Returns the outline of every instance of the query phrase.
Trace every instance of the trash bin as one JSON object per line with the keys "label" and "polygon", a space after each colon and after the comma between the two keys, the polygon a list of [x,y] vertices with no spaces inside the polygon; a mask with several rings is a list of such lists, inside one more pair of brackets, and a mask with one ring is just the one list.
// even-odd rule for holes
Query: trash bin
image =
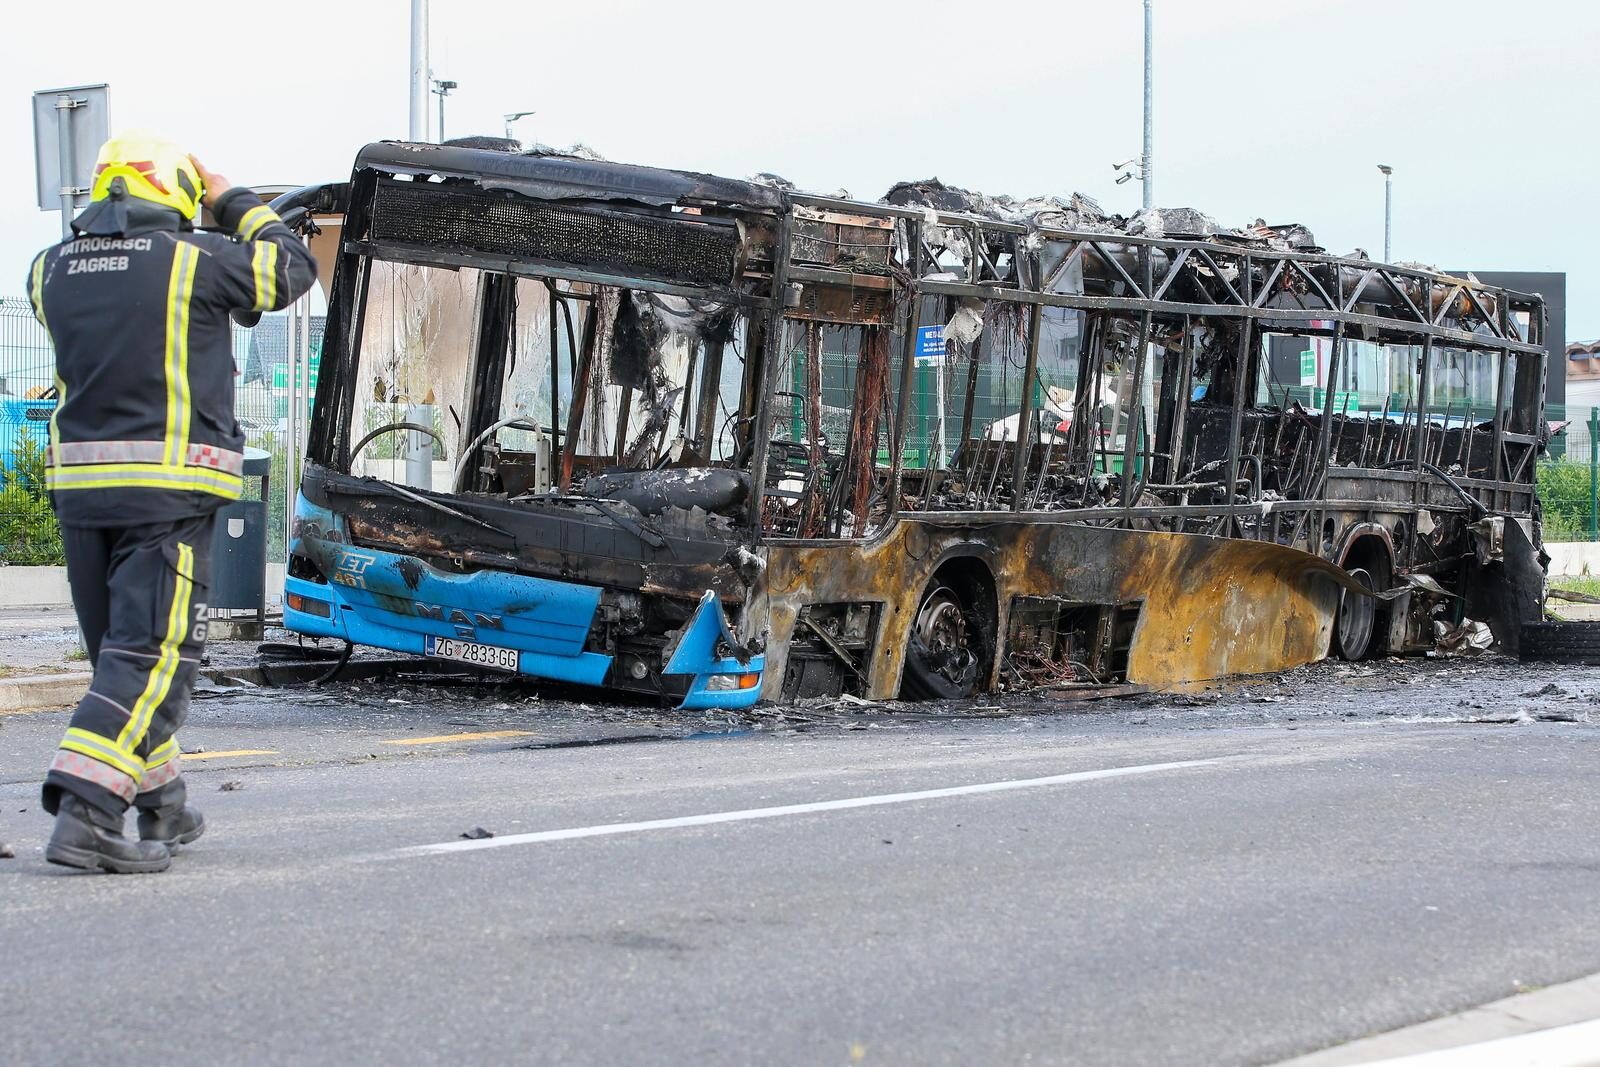
{"label": "trash bin", "polygon": [[[265,563],[268,497],[271,456],[266,450],[246,446],[242,473],[246,479],[246,496],[219,508],[214,536],[209,608],[214,616],[217,610],[253,609],[258,625],[265,622]],[[250,498],[249,483],[250,478],[260,478],[259,491],[255,498]]]}

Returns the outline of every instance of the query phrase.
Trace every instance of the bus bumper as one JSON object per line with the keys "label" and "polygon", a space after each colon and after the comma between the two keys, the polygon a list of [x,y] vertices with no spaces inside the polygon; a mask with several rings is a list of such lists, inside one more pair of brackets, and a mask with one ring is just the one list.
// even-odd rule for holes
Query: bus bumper
{"label": "bus bumper", "polygon": [[[335,514],[300,497],[292,552],[311,560],[328,580],[324,583],[290,575],[285,581],[284,626],[293,632],[426,657],[430,638],[449,638],[515,650],[518,674],[597,687],[606,683],[615,657],[584,649],[602,597],[600,587],[492,570],[461,574],[433,567],[411,555],[346,544],[342,520]],[[754,705],[759,698],[765,657],[740,652],[718,598],[708,589],[672,647],[662,674],[689,677],[681,709],[738,709]]]}
{"label": "bus bumper", "polygon": [[680,707],[686,709],[738,709],[752,707],[759,698],[765,659],[763,654],[749,654],[742,662],[737,655],[738,645],[731,633],[721,604],[714,592],[707,590],[702,596],[695,613],[684,628],[664,670],[664,674],[693,676],[688,691]]}

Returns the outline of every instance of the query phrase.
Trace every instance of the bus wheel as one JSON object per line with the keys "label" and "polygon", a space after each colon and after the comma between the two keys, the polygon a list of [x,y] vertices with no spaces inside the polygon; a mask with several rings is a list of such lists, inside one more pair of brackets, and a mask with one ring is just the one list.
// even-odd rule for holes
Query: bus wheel
{"label": "bus wheel", "polygon": [[[1373,596],[1356,594],[1347,588],[1342,588],[1334,635],[1336,649],[1341,658],[1350,661],[1361,660],[1370,650],[1375,626],[1376,600]],[[1375,587],[1372,577],[1367,570],[1359,567],[1348,569],[1348,576],[1370,591]]]}
{"label": "bus wheel", "polygon": [[924,595],[913,623],[907,649],[902,684],[902,696],[917,700],[966,698],[976,693],[982,680],[980,674],[985,662],[985,636],[973,604],[949,585],[935,582]]}

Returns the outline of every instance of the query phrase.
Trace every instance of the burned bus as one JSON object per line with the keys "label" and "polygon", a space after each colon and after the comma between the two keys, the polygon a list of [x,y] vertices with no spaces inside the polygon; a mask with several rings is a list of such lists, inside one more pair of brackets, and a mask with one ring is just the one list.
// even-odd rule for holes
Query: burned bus
{"label": "burned bus", "polygon": [[1432,647],[1439,632],[1478,619],[1507,647],[1540,611],[1544,579],[1534,461],[1544,446],[1544,312],[1540,300],[1419,268],[1326,254],[1299,225],[1226,230],[1191,210],[1115,218],[1084,198],[1015,202],[925,182],[902,184],[876,204],[807,194],[775,181],[752,181],[497,148],[381,142],[361,151],[349,181],[280,198],[290,220],[311,206],[343,212],[315,404],[290,546],[284,622],[293,631],[543,678],[643,692],[688,709],[817,696],[945,698],[1046,684],[1125,682],[1158,686]]}

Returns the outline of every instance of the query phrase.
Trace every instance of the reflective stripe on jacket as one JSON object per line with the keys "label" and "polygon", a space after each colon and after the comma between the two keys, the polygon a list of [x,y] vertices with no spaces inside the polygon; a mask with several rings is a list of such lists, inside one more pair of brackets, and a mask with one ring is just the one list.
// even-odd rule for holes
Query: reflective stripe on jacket
{"label": "reflective stripe on jacket", "polygon": [[303,242],[250,190],[236,187],[219,199],[214,215],[226,233],[181,231],[174,225],[111,237],[81,236],[46,249],[31,264],[28,289],[35,313],[51,334],[56,354],[57,407],[51,422],[46,478],[60,520],[70,525],[117,526],[173,520],[209,511],[242,494],[243,438],[234,416],[234,367],[229,310],[278,311],[303,294],[315,280],[315,265]]}

